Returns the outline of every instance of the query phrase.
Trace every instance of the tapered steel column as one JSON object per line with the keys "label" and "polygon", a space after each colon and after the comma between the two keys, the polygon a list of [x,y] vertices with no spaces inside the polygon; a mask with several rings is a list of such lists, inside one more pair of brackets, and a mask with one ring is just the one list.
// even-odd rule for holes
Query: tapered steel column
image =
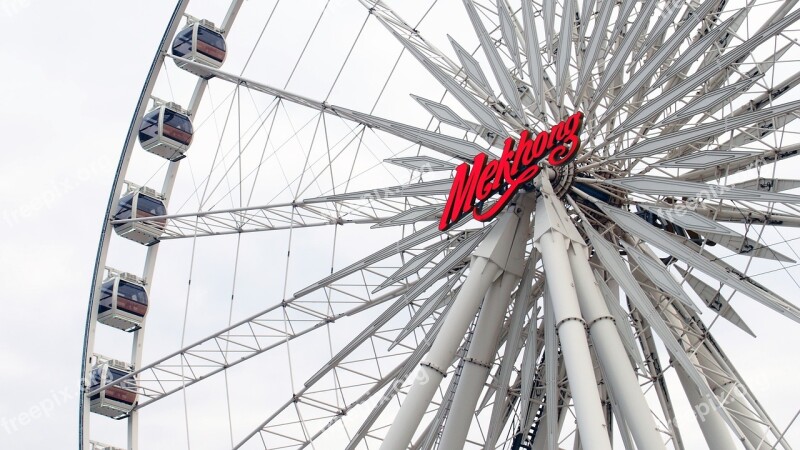
{"label": "tapered steel column", "polygon": [[421,364],[415,380],[381,446],[381,450],[403,450],[407,448],[430,402],[454,357],[458,347],[470,323],[474,317],[490,285],[501,275],[506,264],[517,232],[527,233],[528,229],[518,230],[519,218],[516,212],[516,206],[512,206],[498,217],[494,227],[473,254],[469,274],[447,314],[441,328],[426,358]]}
{"label": "tapered steel column", "polygon": [[[552,400],[550,410],[546,406],[539,420],[537,432],[532,443],[532,450],[559,450],[558,441],[564,422],[569,411],[570,393],[566,386],[563,390],[557,385],[555,390],[557,394]],[[556,370],[555,384],[566,376],[564,364],[560,362]],[[552,411],[555,420],[551,420],[547,415]],[[554,426],[552,432],[548,429],[550,425]],[[557,362],[559,357],[555,357]],[[560,409],[559,405],[564,405]],[[552,440],[548,437],[552,435]]]}
{"label": "tapered steel column", "polygon": [[548,180],[541,176],[536,180],[543,190],[536,206],[534,242],[542,255],[547,286],[552,296],[552,306],[565,364],[570,388],[574,402],[579,433],[585,450],[611,450],[608,432],[602,408],[586,333],[586,323],[582,317],[575,285],[568,258],[568,248],[575,242],[583,242],[572,226],[569,218],[560,214],[551,204],[557,199],[553,194]]}
{"label": "tapered steel column", "polygon": [[688,376],[682,366],[675,364],[675,370],[680,380],[689,401],[694,410],[697,421],[705,438],[705,442],[709,446],[709,450],[732,450],[737,448],[734,443],[727,425],[715,408],[715,403],[701,395],[696,386]]}
{"label": "tapered steel column", "polygon": [[511,292],[518,284],[524,268],[524,250],[529,238],[530,214],[533,204],[533,199],[520,200],[518,207],[520,217],[517,226],[517,230],[502,277],[495,281],[487,293],[479,314],[475,330],[458,383],[453,402],[447,418],[440,443],[438,448],[444,450],[460,450],[464,448],[471,421],[484,385],[489,374],[497,347],[497,343],[511,296]]}
{"label": "tapered steel column", "polygon": [[[570,266],[575,280],[581,313],[588,324],[588,329],[598,358],[605,374],[606,380],[621,411],[624,419],[638,447],[649,450],[666,449],[656,426],[652,414],[639,384],[609,310],[603,298],[588,261],[588,249],[582,241],[572,242],[567,252]],[[565,216],[566,211],[561,201],[551,201],[551,207]],[[565,226],[572,227],[577,236],[577,231],[571,222],[566,222]]]}
{"label": "tapered steel column", "polygon": [[[762,445],[769,446],[766,437],[766,429],[763,422],[749,409],[745,406],[746,404],[735,379],[710,351],[706,343],[701,343],[699,338],[687,332],[685,337],[697,351],[693,356],[697,361],[699,366],[703,368],[703,373],[709,380],[713,391],[719,399],[721,404],[729,411],[729,415],[738,427],[742,438],[746,439],[745,448],[758,448]],[[679,314],[676,305],[670,305],[667,314]]]}
{"label": "tapered steel column", "polygon": [[576,281],[579,303],[583,317],[589,325],[589,332],[598,358],[605,374],[606,380],[616,401],[619,405],[623,418],[633,437],[637,447],[650,450],[666,449],[654,420],[613,320],[600,291],[588,262],[588,253],[585,247],[573,244],[568,252],[569,261]]}
{"label": "tapered steel column", "polygon": [[746,405],[746,399],[742,396],[737,382],[729,381],[722,386],[712,389],[725,407],[732,412],[731,416],[739,427],[742,433],[753,448],[758,448],[765,446],[772,449],[773,445],[768,438],[767,430],[762,420],[757,417]]}

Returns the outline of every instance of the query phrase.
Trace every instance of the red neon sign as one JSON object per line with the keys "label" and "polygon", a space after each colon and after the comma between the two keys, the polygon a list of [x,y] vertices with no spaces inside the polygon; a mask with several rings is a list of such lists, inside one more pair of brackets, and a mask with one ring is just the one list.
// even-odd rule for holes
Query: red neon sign
{"label": "red neon sign", "polygon": [[[528,130],[522,131],[516,151],[514,149],[516,143],[513,138],[506,139],[502,154],[499,159],[490,160],[486,153],[479,153],[474,159],[471,165],[465,162],[456,168],[456,174],[439,225],[440,230],[445,231],[465,215],[471,212],[476,220],[487,222],[495,217],[509,202],[520,187],[531,181],[542,170],[537,163],[545,157],[551,166],[559,166],[570,162],[576,155],[580,147],[580,134],[584,116],[582,112],[576,112],[565,120],[557,124],[549,131],[542,131],[532,139]],[[482,210],[482,203],[497,192],[501,194],[496,203],[486,210]]]}

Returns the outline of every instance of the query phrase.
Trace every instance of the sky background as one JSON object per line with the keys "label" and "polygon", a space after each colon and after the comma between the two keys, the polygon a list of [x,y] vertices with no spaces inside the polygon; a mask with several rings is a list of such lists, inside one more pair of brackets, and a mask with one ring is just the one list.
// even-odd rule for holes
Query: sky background
{"label": "sky background", "polygon": [[[0,75],[0,132],[9,139],[1,146],[0,181],[0,227],[4,236],[0,241],[0,300],[5,310],[0,319],[0,417],[5,418],[0,434],[0,449],[38,449],[75,448],[77,440],[77,394],[87,298],[105,206],[122,144],[154,51],[174,4],[162,1],[112,2],[97,1],[73,2],[26,0],[1,0],[0,4],[1,52],[6,69]],[[15,429],[10,421],[37,405],[47,407],[53,403],[51,412]]]}
{"label": "sky background", "polygon": [[[134,2],[85,1],[79,3],[37,0],[0,0],[0,60],[4,69],[0,74],[0,156],[0,302],[4,307],[0,319],[0,450],[73,448],[77,438],[77,394],[86,309],[98,239],[117,160],[152,57],[174,5],[171,1],[146,0]],[[722,342],[780,428],[787,426],[800,404],[800,389],[793,379],[800,370],[796,347],[800,342],[798,327],[759,306],[741,304],[739,311],[760,338],[756,342],[725,323],[719,325]],[[184,299],[176,299],[175,305],[164,307],[164,320],[155,322],[153,340],[149,341],[145,361],[178,349],[178,323]],[[192,322],[190,338],[203,336],[225,324],[211,312],[227,311],[227,303],[212,304],[226,289],[213,282],[195,294],[202,308]],[[185,445],[183,428],[158,427],[157,422],[183,412],[177,399],[152,412],[151,433],[162,433],[164,441],[151,437],[150,442],[168,442],[180,449]],[[280,247],[286,235],[249,237],[250,261],[269,260],[267,250]],[[234,242],[229,239],[207,249],[198,271],[214,278],[214,265],[229,254]],[[262,362],[237,375],[263,397],[269,364]],[[207,432],[209,442],[227,442],[227,429],[198,419],[193,430],[200,436]],[[264,417],[260,405],[243,405],[237,437]],[[321,99],[328,84],[314,81],[312,69],[295,86],[304,94]],[[196,408],[219,408],[219,385],[210,385],[208,399],[194,398]],[[327,235],[311,235],[301,251],[311,255]],[[235,315],[241,317],[265,307],[262,301],[244,303]],[[286,80],[285,67],[269,73],[255,62],[255,73]],[[263,283],[264,272],[243,273],[241,283]],[[164,277],[185,275],[182,267],[163,267]],[[789,299],[797,299],[793,286],[780,286]],[[443,7],[433,13],[432,20],[445,18],[448,11]],[[442,48],[446,41],[445,30],[435,30]],[[189,254],[189,246],[175,245],[175,253]],[[357,87],[358,78],[351,76],[342,82]],[[309,281],[300,277],[291,282],[298,287]],[[187,87],[175,79],[177,95]],[[354,259],[345,250],[339,263]],[[418,85],[414,93],[423,93],[429,87]],[[369,103],[350,105],[369,110]],[[45,413],[27,419],[35,409]],[[309,368],[319,360],[308,357]],[[201,437],[194,447],[204,448]],[[338,98],[348,98],[344,89]]]}

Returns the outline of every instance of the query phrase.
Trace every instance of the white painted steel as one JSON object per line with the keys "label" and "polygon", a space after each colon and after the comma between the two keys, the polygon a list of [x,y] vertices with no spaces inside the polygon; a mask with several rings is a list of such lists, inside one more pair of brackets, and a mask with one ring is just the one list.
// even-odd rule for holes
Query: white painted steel
{"label": "white painted steel", "polygon": [[[513,272],[519,269],[524,258],[525,247],[529,239],[530,217],[530,206],[521,208],[510,255],[502,276],[496,280],[488,290],[478,316],[477,323],[457,388],[451,409],[446,421],[439,448],[457,450],[464,448],[472,417],[493,363],[497,347],[497,343],[511,297],[512,290],[519,284],[520,276]],[[510,265],[514,266],[514,271],[506,270]]]}
{"label": "white painted steel", "polygon": [[573,277],[570,268],[567,251],[571,243],[567,238],[562,224],[555,222],[546,213],[547,194],[543,194],[537,202],[535,226],[536,234],[540,237],[534,242],[542,255],[548,288],[553,298],[552,305],[571,392],[573,397],[578,429],[586,450],[611,450],[608,431],[600,401],[592,360],[587,340],[585,324],[581,314]]}
{"label": "white painted steel", "polygon": [[428,354],[421,365],[413,384],[390,428],[381,446],[381,450],[403,450],[409,445],[426,409],[452,361],[469,324],[473,319],[488,288],[502,273],[502,267],[506,265],[511,247],[518,230],[519,218],[512,210],[507,210],[497,219],[497,223],[474,253],[469,274],[447,315],[441,329]]}
{"label": "white painted steel", "polygon": [[649,449],[664,449],[665,447],[641,388],[610,313],[607,308],[588,262],[588,249],[579,243],[573,243],[567,253],[576,284],[579,301],[584,320],[589,324],[589,334],[611,390],[623,414],[622,418],[626,423],[638,447]]}
{"label": "white painted steel", "polygon": [[714,403],[703,397],[688,376],[682,366],[676,364],[675,369],[687,398],[695,413],[695,417],[709,447],[709,450],[731,450],[736,449],[728,427],[718,412],[714,407]]}
{"label": "white painted steel", "polygon": [[[410,259],[378,288],[405,283],[410,290],[408,302],[399,299],[385,314],[387,322],[401,308],[417,309],[387,350],[407,346],[406,338],[423,330],[423,326],[440,331],[429,335],[401,367],[372,378],[371,384],[353,404],[314,404],[315,383],[334,371],[360,343],[379,336],[378,328],[365,329],[284,405],[295,410],[301,431],[287,437],[300,447],[329,446],[324,433],[336,423],[352,438],[351,449],[384,433],[376,419],[385,411],[379,406],[350,434],[344,417],[387,384],[401,383],[431,347],[396,417],[380,417],[391,421],[382,449],[406,449],[415,437],[420,448],[432,449],[442,423],[445,424],[439,448],[459,449],[465,446],[497,348],[512,290],[523,272],[522,253],[531,239],[543,255],[545,367],[536,367],[539,353],[535,335],[527,343],[523,392],[532,397],[533,378],[545,373],[546,388],[538,384],[535,397],[522,399],[502,380],[504,394],[495,395],[503,414],[491,413],[489,441],[499,430],[513,426],[518,412],[525,423],[518,431],[526,435],[538,426],[533,448],[558,450],[561,427],[574,413],[577,418],[577,436],[564,447],[608,450],[612,446],[610,410],[600,404],[610,398],[627,449],[631,447],[628,430],[639,449],[664,449],[661,433],[642,391],[655,390],[672,448],[684,449],[664,377],[674,367],[691,403],[702,415],[703,443],[715,450],[758,447],[765,430],[780,440],[780,433],[706,329],[705,325],[675,298],[683,298],[682,286],[655,283],[671,297],[652,295],[648,279],[671,274],[649,253],[649,267],[628,250],[629,259],[640,268],[632,274],[621,256],[618,237],[627,231],[677,257],[677,268],[694,267],[797,321],[799,310],[719,260],[701,258],[704,249],[678,234],[662,232],[626,212],[650,204],[663,208],[698,206],[674,196],[691,196],[712,181],[794,156],[799,146],[775,147],[764,136],[782,137],[799,102],[774,101],[797,84],[796,76],[784,82],[769,82],[769,71],[791,47],[793,41],[762,61],[756,46],[796,31],[796,0],[786,1],[755,31],[740,29],[744,17],[756,17],[756,5],[726,8],[715,0],[673,3],[655,20],[656,1],[522,3],[463,0],[481,46],[473,53],[453,43],[462,67],[430,44],[415,26],[405,22],[382,1],[358,0],[368,11],[364,24],[379,21],[403,50],[446,89],[439,101],[417,99],[438,120],[461,129],[458,136],[315,100],[235,74],[239,71],[209,69],[216,82],[316,111],[324,117],[356,123],[364,131],[389,134],[467,163],[480,151],[495,152],[507,135],[516,136],[523,128],[545,129],[571,111],[587,107],[582,149],[571,174],[579,177],[561,184],[569,191],[558,198],[543,176],[533,240],[527,234],[530,211],[507,210],[461,253],[452,246],[426,247],[426,254],[407,241],[330,275],[288,298],[285,294],[283,308],[314,290],[333,289],[332,283],[412,247]],[[386,199],[370,198],[371,209],[357,203],[372,191],[323,191],[317,197],[253,208],[243,206],[215,211],[182,212],[169,218],[168,238],[377,222],[381,226],[417,224],[435,218],[452,180],[442,175],[385,189]],[[797,227],[800,197],[763,185],[760,171],[757,178],[697,196],[708,200],[698,207],[696,219]],[[142,93],[121,159],[106,219],[119,195],[133,145],[131,141],[188,0],[180,1]],[[635,307],[629,312],[606,303],[588,260],[587,234],[598,255],[598,267],[622,282]],[[112,224],[107,220],[99,247],[84,346],[84,375],[94,345],[96,302],[102,280]],[[246,359],[219,363],[198,376],[180,373],[181,387],[150,392],[144,405],[226,370],[234,364],[281,345],[275,342],[247,353]],[[396,296],[372,299],[342,314],[320,313],[313,324],[287,334],[284,344],[344,315],[355,315]],[[431,402],[457,355],[462,361],[435,418],[421,435],[417,430],[426,412],[438,407]],[[734,251],[754,243],[747,233],[735,237],[719,226],[694,231]],[[165,360],[142,367],[145,328],[132,333],[131,363],[139,370],[166,367]],[[640,386],[629,356],[634,328],[647,361],[640,365],[651,379]],[[710,146],[718,152],[728,134],[730,147],[760,145],[729,160],[691,152]],[[419,299],[435,282],[458,271],[445,290],[461,289],[453,301],[443,294],[437,301]],[[263,437],[284,423],[273,413],[239,445],[260,437],[266,449],[275,445]],[[204,354],[202,344],[230,337],[230,329],[173,353],[171,356]],[[140,403],[128,418],[128,449],[137,449]],[[148,248],[143,271],[149,291],[160,245]],[[655,330],[676,362],[662,368],[652,331]],[[79,439],[86,450],[89,438],[88,406],[82,406]],[[169,200],[179,166],[169,163],[162,190]],[[534,411],[546,392],[546,417],[535,419],[518,410],[532,404]],[[716,113],[744,93],[753,100],[728,114]],[[189,111],[196,114],[207,80],[198,80]],[[228,30],[243,1],[233,1],[221,28]],[[434,224],[417,244],[440,238]],[[474,56],[486,55],[491,72],[483,72]],[[386,399],[403,400],[401,389],[387,389]],[[413,210],[408,200],[423,200],[429,209]],[[541,316],[535,310],[529,328],[535,332]],[[467,270],[464,261],[484,235]],[[452,170],[456,162],[438,160],[442,170]],[[540,43],[536,27],[543,23],[546,40]],[[416,170],[405,154],[391,155]],[[331,392],[337,396],[348,388],[339,383]],[[748,203],[768,203],[768,213]],[[271,223],[288,212],[289,222]],[[579,220],[586,228],[579,234],[574,224]],[[375,363],[387,361],[376,349]],[[457,114],[447,104],[462,103]],[[504,101],[491,92],[498,85]],[[689,70],[696,59],[702,62],[697,70]],[[331,414],[324,428],[315,425]],[[682,174],[670,169],[695,168]],[[460,286],[461,270],[469,274]]]}
{"label": "white painted steel", "polygon": [[[615,324],[598,285],[588,260],[589,256],[588,247],[581,241],[571,241],[567,252],[570,268],[575,282],[581,314],[588,325],[588,332],[612,393],[622,412],[620,420],[624,420],[639,448],[654,449],[666,449],[653,418]],[[563,203],[551,196],[543,196],[543,201],[549,202],[552,209],[559,210],[563,217],[567,215]],[[574,234],[578,233],[571,222],[565,222],[563,226],[573,228]]]}

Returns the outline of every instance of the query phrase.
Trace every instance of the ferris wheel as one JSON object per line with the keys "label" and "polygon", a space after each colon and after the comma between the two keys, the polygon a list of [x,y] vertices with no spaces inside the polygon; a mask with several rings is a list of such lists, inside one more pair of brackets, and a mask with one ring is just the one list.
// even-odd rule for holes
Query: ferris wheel
{"label": "ferris wheel", "polygon": [[[800,311],[791,301],[797,291],[800,202],[797,161],[800,10],[794,1],[439,0],[428,2],[373,0],[219,2],[180,0],[172,14],[139,98],[112,186],[92,282],[83,353],[79,437],[82,450],[172,448],[315,449],[791,449],[787,432],[793,417],[772,417],[734,363],[741,338],[767,347],[788,344],[758,340],[749,324],[754,310],[790,331],[800,322]],[[792,386],[789,373],[771,382]]]}

